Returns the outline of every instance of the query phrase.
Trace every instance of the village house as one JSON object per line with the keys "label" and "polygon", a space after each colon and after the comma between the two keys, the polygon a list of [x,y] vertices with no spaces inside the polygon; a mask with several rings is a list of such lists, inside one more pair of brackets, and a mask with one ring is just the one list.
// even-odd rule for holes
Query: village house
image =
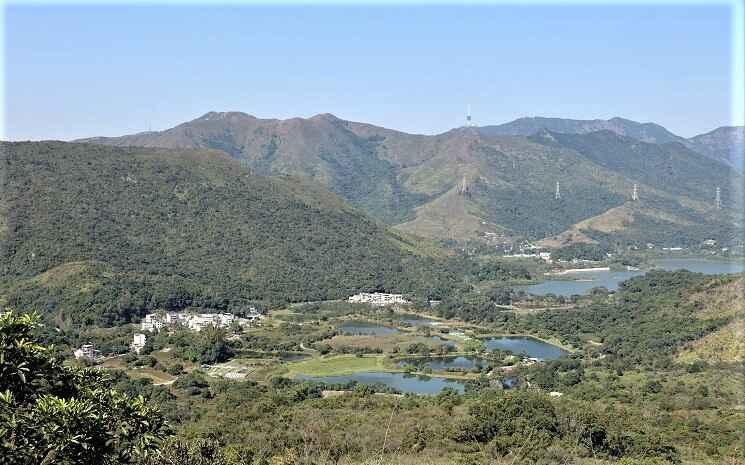
{"label": "village house", "polygon": [[141,352],[145,345],[146,341],[146,335],[141,333],[135,333],[133,337],[133,341],[131,345],[131,349],[138,354]]}
{"label": "village house", "polygon": [[86,360],[95,361],[101,357],[100,351],[95,349],[94,345],[90,344],[84,344],[78,349],[74,351],[74,355],[77,360]]}

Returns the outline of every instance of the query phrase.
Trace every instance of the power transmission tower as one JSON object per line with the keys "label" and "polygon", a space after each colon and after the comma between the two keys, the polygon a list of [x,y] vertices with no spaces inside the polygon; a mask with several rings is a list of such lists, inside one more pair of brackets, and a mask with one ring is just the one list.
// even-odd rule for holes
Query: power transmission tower
{"label": "power transmission tower", "polygon": [[458,193],[461,195],[468,196],[470,193],[470,187],[468,183],[466,175],[464,174],[461,182],[458,188]]}
{"label": "power transmission tower", "polygon": [[715,201],[717,210],[721,210],[721,190],[719,186],[717,186],[716,189]]}
{"label": "power transmission tower", "polygon": [[637,201],[638,199],[638,185],[635,183],[633,186],[632,199],[633,201]]}
{"label": "power transmission tower", "polygon": [[561,199],[560,184],[558,180],[556,183],[555,198],[555,200],[559,200]]}

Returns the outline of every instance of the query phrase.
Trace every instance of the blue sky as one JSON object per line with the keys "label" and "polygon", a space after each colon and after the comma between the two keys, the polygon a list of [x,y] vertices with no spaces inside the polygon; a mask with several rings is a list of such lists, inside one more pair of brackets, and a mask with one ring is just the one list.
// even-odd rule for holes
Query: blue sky
{"label": "blue sky", "polygon": [[685,137],[731,123],[731,11],[728,6],[634,5],[623,6],[556,5],[386,6],[218,6],[9,6],[5,12],[5,138],[10,140],[65,139],[98,135],[115,135],[171,127],[210,111],[243,111],[261,117],[283,118],[329,112],[341,117],[419,133],[437,133],[462,124],[466,107],[470,102],[476,124],[497,124],[523,116],[555,116],[573,118],[606,118],[620,116],[640,121],[654,121]]}

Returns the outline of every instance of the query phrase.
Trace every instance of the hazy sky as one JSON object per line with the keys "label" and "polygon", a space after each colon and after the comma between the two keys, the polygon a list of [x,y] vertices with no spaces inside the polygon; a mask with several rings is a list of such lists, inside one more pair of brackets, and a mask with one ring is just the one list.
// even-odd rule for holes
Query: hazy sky
{"label": "hazy sky", "polygon": [[9,6],[5,12],[5,139],[67,139],[165,129],[210,111],[242,111],[261,117],[283,118],[329,112],[346,119],[369,122],[410,132],[435,133],[463,124],[466,105],[471,103],[474,122],[481,125],[505,122],[523,116],[556,116],[572,118],[607,118],[615,116],[660,123],[679,135],[690,136],[730,123],[730,9],[726,6],[499,6],[317,7],[91,6]]}

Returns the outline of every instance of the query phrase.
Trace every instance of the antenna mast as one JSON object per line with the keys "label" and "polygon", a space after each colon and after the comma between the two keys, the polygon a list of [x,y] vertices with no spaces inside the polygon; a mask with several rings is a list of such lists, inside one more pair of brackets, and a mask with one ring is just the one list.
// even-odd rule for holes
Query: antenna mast
{"label": "antenna mast", "polygon": [[471,107],[469,103],[467,106],[466,125],[466,127],[473,127],[474,125],[473,121],[472,123],[471,111]]}

